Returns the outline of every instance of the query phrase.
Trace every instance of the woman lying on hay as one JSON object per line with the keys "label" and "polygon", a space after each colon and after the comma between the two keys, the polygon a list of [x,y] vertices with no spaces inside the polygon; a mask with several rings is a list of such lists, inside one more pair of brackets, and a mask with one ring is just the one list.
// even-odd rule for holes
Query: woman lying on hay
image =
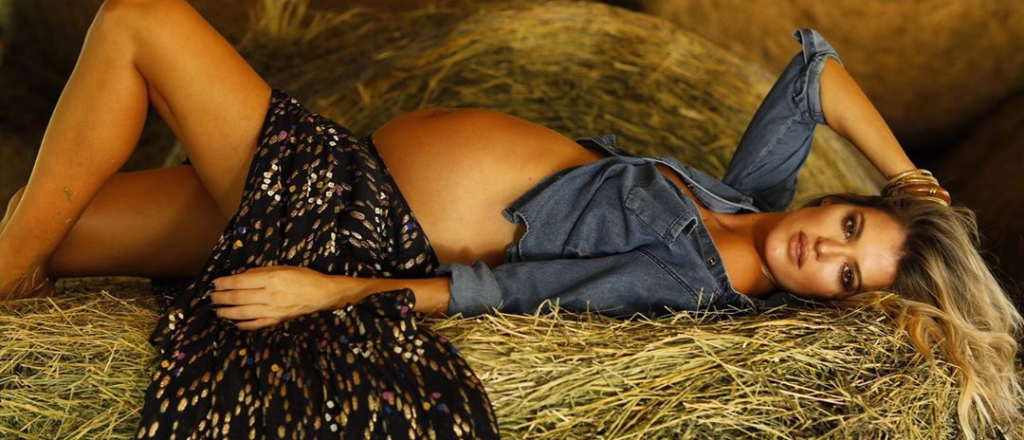
{"label": "woman lying on hay", "polygon": [[[147,390],[138,438],[204,437],[254,438],[259,431],[285,438],[499,438],[492,406],[478,379],[449,341],[415,322],[419,315],[533,313],[544,300],[555,299],[567,311],[594,311],[616,317],[659,316],[679,311],[732,310],[755,313],[780,304],[844,308],[871,304],[893,314],[920,351],[929,355],[933,338],[965,377],[958,416],[970,436],[972,410],[1001,425],[1021,421],[1014,399],[1021,392],[1012,364],[1022,319],[978,253],[979,234],[970,209],[950,203],[950,196],[927,171],[916,168],[823,36],[807,28],[793,33],[804,49],[795,55],[757,110],[721,182],[671,157],[642,157],[618,147],[614,135],[575,139],[511,115],[479,109],[426,108],[393,119],[365,138],[310,110],[282,90],[270,87],[186,1],[171,0],[155,5],[128,0],[108,0],[95,16],[76,66],[55,109],[29,182],[13,197],[0,227],[0,294],[6,299],[53,295],[54,277],[113,274],[200,274],[181,292],[149,337],[162,359]],[[829,194],[786,213],[817,124],[826,124],[856,145],[889,180],[880,195]],[[134,150],[150,103],[171,127],[190,157],[180,166],[116,174]],[[125,220],[144,214],[145,226],[125,228],[116,220],[91,233],[107,238],[101,250],[62,244],[82,215]],[[223,231],[211,254],[200,238]],[[140,255],[129,262],[95,255]]]}

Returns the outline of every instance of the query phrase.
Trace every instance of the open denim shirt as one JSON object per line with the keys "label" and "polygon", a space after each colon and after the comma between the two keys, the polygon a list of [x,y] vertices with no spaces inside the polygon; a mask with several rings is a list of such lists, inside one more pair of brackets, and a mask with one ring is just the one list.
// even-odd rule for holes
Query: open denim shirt
{"label": "open denim shirt", "polygon": [[560,170],[535,184],[501,213],[509,222],[526,224],[525,234],[506,249],[505,263],[492,269],[478,259],[471,266],[459,263],[445,264],[434,270],[437,276],[451,275],[448,315],[461,313],[466,317],[487,313],[491,306],[504,313],[532,314],[548,298],[567,311],[589,311],[615,317],[629,317],[636,313],[654,317],[678,311],[718,310],[745,313],[781,305],[813,307],[814,301],[781,291],[762,299],[734,291],[721,257],[693,201],[655,168],[656,161],[674,169],[699,200],[712,211],[733,214],[785,210],[793,199],[799,170],[807,160],[816,124],[826,124],[821,106],[819,80],[827,56],[842,62],[830,44],[814,29],[798,29],[792,36],[803,45],[802,52],[795,55],[764,99],[747,128],[721,182],[671,157],[640,157],[617,146],[615,134],[575,140],[584,147],[605,150],[613,155],[587,164]]}

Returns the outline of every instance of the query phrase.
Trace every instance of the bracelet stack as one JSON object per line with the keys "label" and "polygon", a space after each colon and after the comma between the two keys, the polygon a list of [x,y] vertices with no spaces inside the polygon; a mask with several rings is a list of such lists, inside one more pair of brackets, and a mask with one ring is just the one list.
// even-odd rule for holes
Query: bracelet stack
{"label": "bracelet stack", "polygon": [[899,174],[890,179],[882,189],[881,194],[885,197],[890,197],[899,194],[907,194],[916,196],[921,198],[948,206],[950,205],[950,195],[939,184],[937,180],[930,171],[922,169],[913,169]]}

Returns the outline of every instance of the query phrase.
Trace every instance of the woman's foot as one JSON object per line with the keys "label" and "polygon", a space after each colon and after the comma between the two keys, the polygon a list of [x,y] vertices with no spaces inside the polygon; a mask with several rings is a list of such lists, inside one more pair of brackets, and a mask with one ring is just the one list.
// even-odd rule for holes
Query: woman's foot
{"label": "woman's foot", "polygon": [[16,270],[8,271],[6,267],[0,268],[0,300],[5,300],[35,298],[46,298],[55,296],[55,290],[54,279],[48,276],[44,269],[40,265],[27,270]]}

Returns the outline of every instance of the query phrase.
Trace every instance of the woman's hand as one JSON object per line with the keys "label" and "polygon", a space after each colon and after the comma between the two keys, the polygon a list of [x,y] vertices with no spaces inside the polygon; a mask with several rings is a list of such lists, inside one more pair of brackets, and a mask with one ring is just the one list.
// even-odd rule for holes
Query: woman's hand
{"label": "woman's hand", "polygon": [[247,269],[242,273],[221,277],[214,279],[215,290],[211,291],[212,303],[226,305],[215,310],[219,318],[243,321],[234,325],[240,330],[254,330],[279,324],[284,321],[306,314],[329,309],[338,302],[336,291],[339,286],[331,277],[306,267],[292,266],[266,266]]}

